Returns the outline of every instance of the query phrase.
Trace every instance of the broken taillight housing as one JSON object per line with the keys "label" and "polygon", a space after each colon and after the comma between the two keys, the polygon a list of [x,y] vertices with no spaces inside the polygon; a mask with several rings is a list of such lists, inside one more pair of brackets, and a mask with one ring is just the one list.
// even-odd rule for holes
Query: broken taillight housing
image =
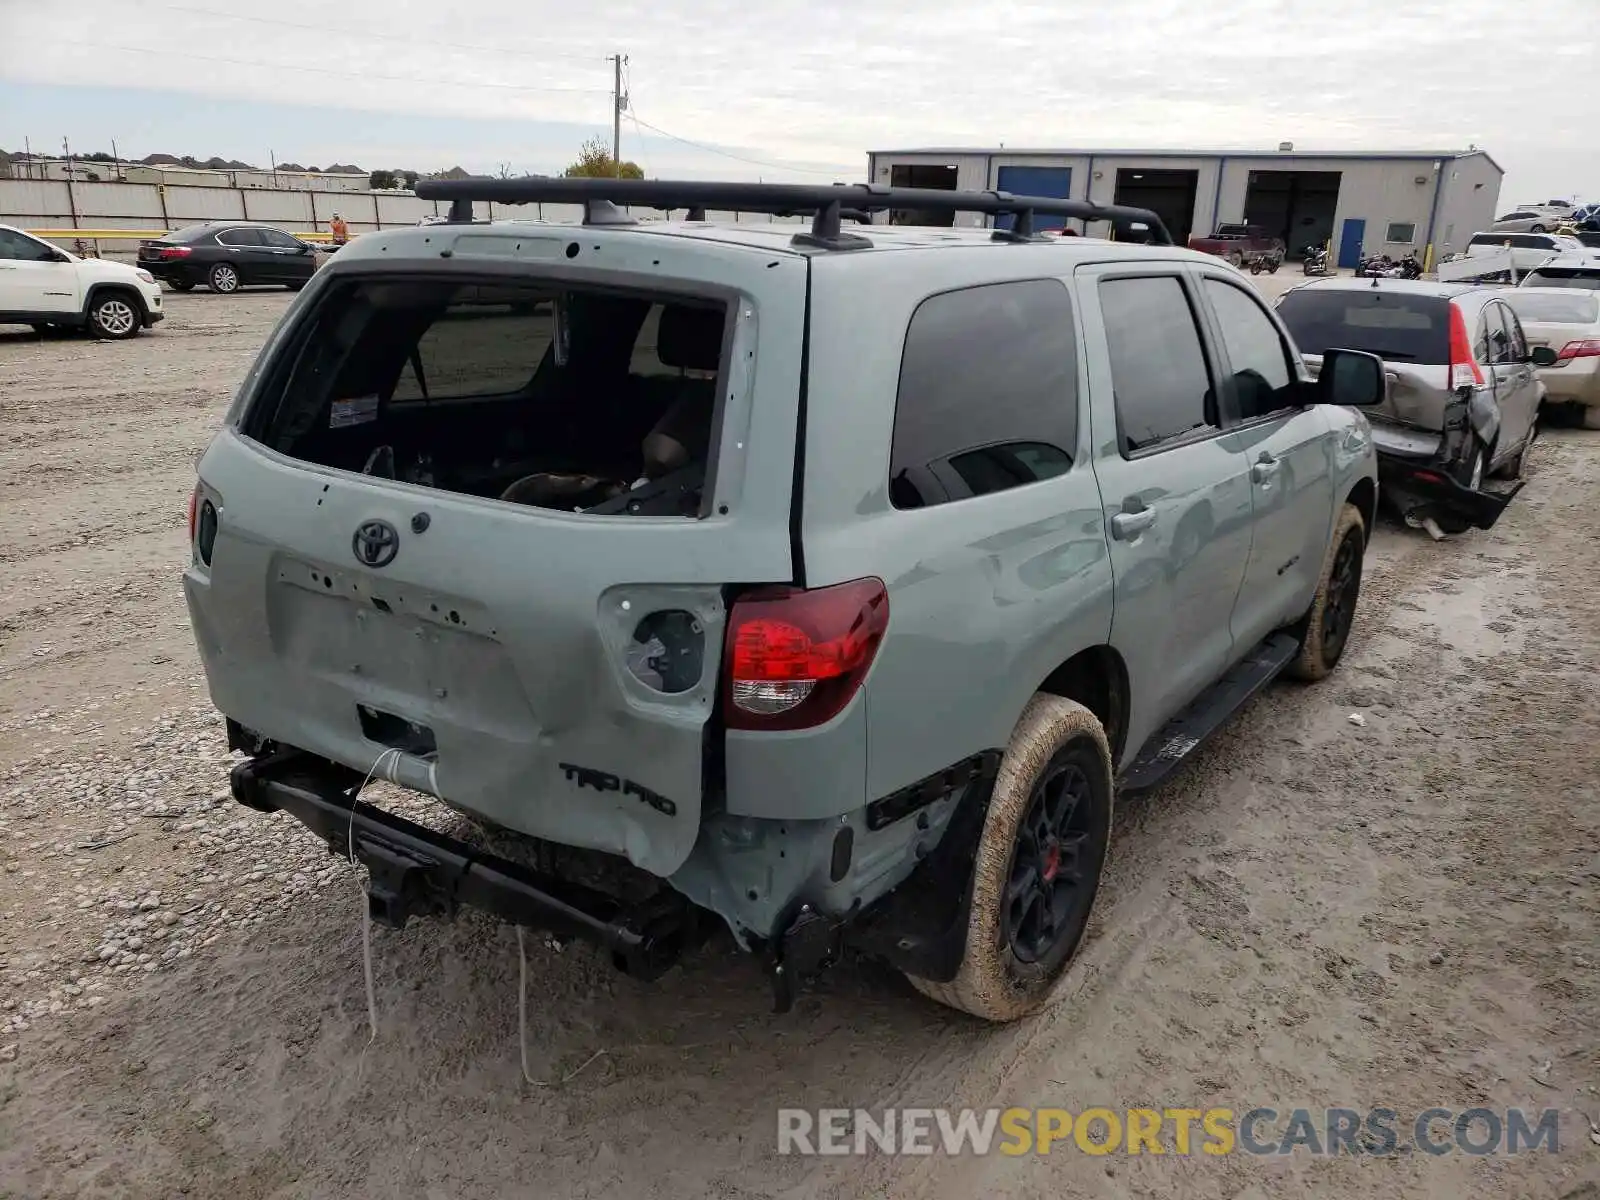
{"label": "broken taillight housing", "polygon": [[729,614],[724,657],[725,723],[732,730],[789,730],[816,727],[837,715],[861,686],[886,630],[889,617],[887,592],[881,579],[869,578],[812,590],[788,587],[761,588],[738,597]]}

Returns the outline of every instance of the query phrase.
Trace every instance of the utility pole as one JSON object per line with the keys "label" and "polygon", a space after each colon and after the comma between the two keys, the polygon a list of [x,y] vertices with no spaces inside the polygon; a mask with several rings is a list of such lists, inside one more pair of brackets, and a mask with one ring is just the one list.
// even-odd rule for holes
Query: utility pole
{"label": "utility pole", "polygon": [[613,164],[615,177],[621,178],[620,141],[620,125],[622,112],[628,101],[622,90],[622,68],[626,61],[625,55],[611,55],[614,67],[613,116]]}

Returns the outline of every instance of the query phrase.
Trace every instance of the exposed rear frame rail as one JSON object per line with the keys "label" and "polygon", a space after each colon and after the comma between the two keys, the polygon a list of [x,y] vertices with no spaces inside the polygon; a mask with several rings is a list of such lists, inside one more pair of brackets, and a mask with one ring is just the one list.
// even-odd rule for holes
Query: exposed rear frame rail
{"label": "exposed rear frame rail", "polygon": [[1012,194],[1004,191],[965,191],[892,187],[874,184],[803,185],[736,182],[569,178],[494,179],[481,177],[456,180],[426,180],[415,186],[419,198],[450,201],[450,223],[471,223],[473,202],[583,204],[586,225],[625,225],[634,223],[618,206],[689,211],[692,220],[710,210],[813,217],[810,232],[795,235],[794,244],[832,250],[858,249],[870,244],[866,239],[842,232],[842,221],[894,209],[947,213],[965,212],[1014,218],[1011,229],[993,231],[995,241],[1036,242],[1035,219],[1041,216],[1109,222],[1120,235],[1140,235],[1158,246],[1174,244],[1161,219],[1151,210],[1119,205],[1099,205],[1088,201]]}

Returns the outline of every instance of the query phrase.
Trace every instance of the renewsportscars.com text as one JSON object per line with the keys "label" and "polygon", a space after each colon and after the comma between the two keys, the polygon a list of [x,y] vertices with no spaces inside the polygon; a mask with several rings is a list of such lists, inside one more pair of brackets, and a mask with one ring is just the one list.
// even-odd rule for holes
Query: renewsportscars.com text
{"label": "renewsportscars.com text", "polygon": [[1007,1109],[781,1109],[777,1116],[778,1153],[793,1155],[1019,1155],[1069,1152],[1093,1155],[1366,1155],[1423,1154],[1514,1155],[1533,1151],[1560,1152],[1559,1111],[1553,1108],[1540,1111],[1431,1108],[1406,1117],[1390,1108],[1250,1109],[1240,1114],[1225,1108],[1089,1108],[1076,1113],[1065,1108]]}

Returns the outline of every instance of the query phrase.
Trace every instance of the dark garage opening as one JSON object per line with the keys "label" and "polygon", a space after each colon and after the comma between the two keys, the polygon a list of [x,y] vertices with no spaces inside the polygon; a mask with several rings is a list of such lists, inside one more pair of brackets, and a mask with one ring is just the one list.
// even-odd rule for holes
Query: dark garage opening
{"label": "dark garage opening", "polygon": [[[897,188],[920,188],[955,191],[957,187],[957,167],[952,165],[897,164],[891,167],[890,186]],[[896,225],[907,225],[952,227],[956,221],[954,212],[933,212],[922,210],[890,210],[888,223]]]}
{"label": "dark garage opening", "polygon": [[1114,203],[1150,209],[1161,218],[1176,245],[1185,245],[1191,235],[1198,187],[1198,170],[1136,168],[1117,170]]}
{"label": "dark garage opening", "polygon": [[1308,245],[1321,245],[1332,239],[1341,179],[1341,172],[1263,170],[1250,172],[1245,199],[1245,221],[1262,227],[1269,235],[1281,238],[1292,257]]}

